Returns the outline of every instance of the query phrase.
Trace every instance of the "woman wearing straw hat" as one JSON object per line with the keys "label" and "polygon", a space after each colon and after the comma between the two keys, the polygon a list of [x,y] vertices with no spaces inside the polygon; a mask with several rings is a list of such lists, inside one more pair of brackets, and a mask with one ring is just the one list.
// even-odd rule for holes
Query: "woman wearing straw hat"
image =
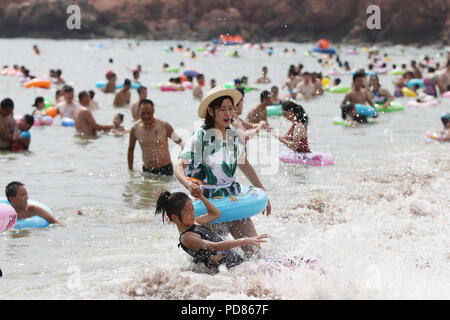
{"label": "woman wearing straw hat", "polygon": [[[248,161],[243,143],[235,127],[231,126],[235,106],[242,98],[242,94],[237,89],[227,89],[223,86],[217,86],[206,93],[205,99],[201,102],[198,111],[199,118],[206,119],[202,127],[196,129],[193,135],[185,145],[175,169],[175,175],[180,182],[193,195],[203,188],[203,193],[206,198],[210,198],[218,196],[227,196],[240,193],[241,189],[234,176],[238,166],[254,186],[264,189],[253,167]],[[257,235],[251,218],[215,224],[212,227],[217,234],[225,235],[229,232],[234,238],[251,237]],[[245,253],[249,254],[253,253],[253,247],[242,247]],[[268,217],[271,212],[270,200],[265,211]],[[189,178],[200,180],[201,182],[193,181]]]}

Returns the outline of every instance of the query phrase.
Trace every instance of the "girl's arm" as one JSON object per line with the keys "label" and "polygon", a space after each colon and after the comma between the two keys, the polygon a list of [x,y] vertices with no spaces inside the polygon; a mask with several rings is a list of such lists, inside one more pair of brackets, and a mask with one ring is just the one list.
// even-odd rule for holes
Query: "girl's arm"
{"label": "girl's arm", "polygon": [[245,245],[252,245],[256,246],[260,248],[260,242],[267,242],[264,240],[270,236],[267,234],[263,234],[253,237],[243,238],[232,240],[227,240],[219,242],[213,242],[201,239],[202,238],[198,235],[192,232],[188,232],[182,236],[183,245],[192,250],[196,252],[202,249],[205,250],[209,250],[219,252],[230,249]]}
{"label": "girl's arm", "polygon": [[303,124],[298,122],[294,129],[293,133],[293,137],[292,141],[280,136],[272,131],[271,130],[272,135],[273,135],[278,138],[279,141],[286,145],[289,149],[293,150],[297,150],[301,143],[301,139],[306,135],[306,130]]}
{"label": "girl's arm", "polygon": [[218,219],[221,215],[220,211],[206,198],[203,195],[201,190],[201,188],[199,192],[194,192],[203,203],[205,206],[207,210],[207,214],[205,214],[195,219],[196,222],[200,225],[204,225],[212,222],[213,221]]}

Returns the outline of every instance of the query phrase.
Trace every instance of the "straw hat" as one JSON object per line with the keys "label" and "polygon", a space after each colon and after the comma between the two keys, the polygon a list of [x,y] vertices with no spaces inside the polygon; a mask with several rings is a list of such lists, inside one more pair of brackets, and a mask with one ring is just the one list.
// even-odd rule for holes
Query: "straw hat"
{"label": "straw hat", "polygon": [[206,95],[205,100],[204,98],[200,105],[198,109],[198,114],[200,118],[204,119],[206,116],[207,108],[211,102],[220,97],[225,96],[231,96],[233,100],[233,105],[237,104],[240,100],[242,98],[242,94],[237,90],[233,88],[228,89],[224,86],[217,86],[207,92]]}

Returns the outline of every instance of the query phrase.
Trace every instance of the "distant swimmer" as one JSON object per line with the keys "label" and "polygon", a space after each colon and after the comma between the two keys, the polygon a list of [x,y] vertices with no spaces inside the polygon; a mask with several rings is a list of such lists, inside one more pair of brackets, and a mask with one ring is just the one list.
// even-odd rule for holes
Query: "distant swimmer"
{"label": "distant swimmer", "polygon": [[39,216],[51,223],[59,223],[59,221],[47,211],[39,206],[32,204],[28,204],[28,194],[24,184],[17,181],[13,181],[8,184],[5,191],[7,200],[11,203],[11,205],[17,213],[17,219],[25,219],[29,218],[33,216]]}
{"label": "distant swimmer", "polygon": [[16,142],[21,142],[22,138],[18,131],[18,128],[14,119],[13,118],[14,104],[13,100],[9,98],[6,98],[1,101],[0,106],[0,151],[12,151],[12,145]]}
{"label": "distant swimmer", "polygon": [[270,78],[267,77],[268,69],[265,65],[262,69],[262,76],[256,80],[256,83],[260,84],[264,84],[271,83],[271,82]]}
{"label": "distant swimmer", "polygon": [[115,107],[123,107],[130,104],[131,93],[130,90],[131,86],[131,82],[129,79],[125,79],[123,84],[123,88],[118,92],[116,94],[114,99],[114,103],[113,103]]}
{"label": "distant swimmer", "polygon": [[[342,111],[342,118],[345,119],[346,117],[344,111],[346,108],[346,104],[350,102],[350,105],[360,104],[365,105],[367,103],[374,108],[373,102],[369,90],[365,89],[364,84],[364,75],[358,72],[353,75],[353,83],[351,91],[347,93],[342,101],[340,106]],[[363,122],[367,122],[367,118],[361,114],[356,120]]]}
{"label": "distant swimmer", "polygon": [[113,121],[113,127],[111,130],[111,132],[116,133],[125,133],[130,131],[126,128],[126,127],[122,125],[124,120],[124,116],[122,113],[118,113],[114,116]]}
{"label": "distant swimmer", "polygon": [[33,45],[33,49],[35,53],[35,54],[40,55],[40,51],[37,45]]}
{"label": "distant swimmer", "polygon": [[74,118],[73,114],[75,110],[79,105],[74,99],[74,91],[73,87],[67,85],[62,88],[64,89],[63,90],[64,100],[56,105],[57,112],[58,112],[61,118],[69,118],[73,119]]}
{"label": "distant swimmer", "polygon": [[442,135],[441,141],[450,141],[450,113],[448,112],[446,112],[443,116],[442,114],[441,120],[443,124],[444,128],[444,131]]}
{"label": "distant swimmer", "polygon": [[296,99],[303,99],[305,100],[313,98],[316,96],[316,92],[314,83],[312,82],[311,75],[309,72],[304,72],[302,76],[303,80],[297,85],[296,89],[298,93],[296,97]]}
{"label": "distant swimmer", "polygon": [[136,141],[139,141],[142,152],[143,168],[143,172],[170,176],[173,176],[173,167],[169,151],[168,140],[169,138],[182,148],[184,147],[184,142],[175,132],[171,125],[165,121],[153,117],[155,111],[153,102],[147,98],[140,101],[139,109],[140,119],[133,125],[130,132],[130,137],[128,151],[128,166],[129,170],[133,170],[134,152]]}
{"label": "distant swimmer", "polygon": [[116,82],[117,78],[115,73],[111,70],[106,73],[107,84],[101,89],[104,93],[115,93],[116,89]]}
{"label": "distant swimmer", "polygon": [[203,95],[203,91],[202,88],[204,87],[205,83],[205,78],[203,74],[198,74],[196,78],[197,78],[197,84],[193,89],[193,94],[194,98],[198,99],[202,99]]}
{"label": "distant swimmer", "polygon": [[371,89],[372,101],[375,103],[383,105],[384,108],[387,108],[394,99],[394,98],[390,92],[386,89],[382,87],[381,86],[379,82],[379,77],[376,75],[371,75],[369,81],[369,88]]}
{"label": "distant swimmer", "polygon": [[449,89],[447,89],[450,84],[450,58],[447,62],[446,69],[445,67],[444,72],[439,75],[437,79],[437,84],[441,95],[448,90]]}
{"label": "distant swimmer", "polygon": [[147,97],[147,88],[144,86],[140,86],[137,90],[138,95],[138,99],[131,105],[131,114],[134,121],[138,121],[140,119],[139,112],[139,105],[140,101],[146,99]]}
{"label": "distant swimmer", "polygon": [[309,120],[308,116],[306,112],[302,106],[292,101],[285,101],[282,105],[283,117],[290,121],[292,125],[285,135],[286,136],[281,136],[269,128],[268,127],[268,131],[282,143],[292,150],[296,152],[307,153],[311,153],[308,143],[307,136],[307,128]]}
{"label": "distant swimmer", "polygon": [[101,125],[97,123],[92,114],[90,110],[86,107],[80,105],[74,110],[73,116],[75,123],[75,128],[77,133],[89,136],[95,136],[98,131],[104,131],[106,132],[112,129],[114,127],[111,125]]}
{"label": "distant swimmer", "polygon": [[261,121],[263,121],[267,122],[267,112],[266,108],[272,104],[271,98],[271,94],[269,91],[265,90],[260,94],[260,103],[251,110],[247,115],[246,120],[251,123],[257,124]]}
{"label": "distant swimmer", "polygon": [[78,100],[81,106],[85,107],[92,111],[93,110],[98,109],[98,105],[92,101],[91,96],[91,94],[87,91],[80,91],[78,95]]}

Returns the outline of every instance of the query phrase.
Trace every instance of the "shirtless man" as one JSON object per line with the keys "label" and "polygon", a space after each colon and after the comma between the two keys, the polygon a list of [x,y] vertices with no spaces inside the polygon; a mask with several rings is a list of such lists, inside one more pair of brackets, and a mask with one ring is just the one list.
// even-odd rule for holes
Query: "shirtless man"
{"label": "shirtless man", "polygon": [[203,95],[202,87],[205,85],[205,78],[203,74],[199,74],[198,76],[197,74],[197,80],[198,84],[194,87],[193,92],[193,94],[194,98],[201,99],[202,99]]}
{"label": "shirtless man", "polygon": [[412,60],[410,64],[411,68],[412,68],[413,78],[421,79],[422,78],[422,74],[419,68],[418,68],[415,60]]}
{"label": "shirtless man", "polygon": [[87,108],[92,111],[94,109],[99,107],[93,104],[92,105],[91,97],[90,93],[86,91],[80,91],[78,95],[79,104],[82,106]]}
{"label": "shirtless man", "polygon": [[87,107],[79,105],[76,109],[73,114],[75,123],[75,128],[77,133],[85,135],[94,136],[96,135],[96,132],[100,130],[107,131],[111,130],[114,127],[111,125],[103,125],[97,124],[90,110]]}
{"label": "shirtless man", "polygon": [[296,90],[297,88],[298,93],[297,95],[297,99],[307,99],[314,98],[315,96],[315,87],[311,80],[311,74],[307,72],[306,72],[304,73],[303,74],[303,81],[302,81],[298,84]]}
{"label": "shirtless man", "polygon": [[445,70],[442,74],[438,76],[437,80],[437,84],[441,95],[447,91],[447,88],[450,84],[450,58],[447,62],[447,65]]}
{"label": "shirtless man", "polygon": [[142,100],[147,98],[147,88],[144,86],[140,86],[137,90],[137,91],[139,98],[132,104],[131,108],[131,112],[133,120],[136,121],[140,119],[139,114],[139,102]]}
{"label": "shirtless man", "polygon": [[20,139],[17,126],[15,121],[13,117],[14,104],[11,98],[6,98],[1,101],[0,106],[0,151],[12,151],[12,144]]}
{"label": "shirtless man", "polygon": [[270,78],[267,77],[268,69],[265,65],[262,69],[262,75],[261,77],[257,79],[256,83],[260,84],[264,84],[271,83],[271,82]]}
{"label": "shirtless man", "polygon": [[73,119],[74,118],[73,114],[75,110],[79,105],[78,103],[74,101],[74,91],[73,87],[65,85],[63,89],[64,101],[61,102],[56,105],[56,108],[61,118],[61,119],[66,117],[69,118]]}
{"label": "shirtless man", "polygon": [[260,104],[253,108],[248,114],[246,118],[248,122],[257,124],[261,122],[262,121],[266,121],[267,123],[267,114],[266,107],[272,104],[271,97],[272,99],[271,94],[269,91],[265,90],[260,94]]}
{"label": "shirtless man", "polygon": [[116,87],[116,81],[117,79],[116,74],[111,71],[108,71],[106,74],[107,83],[106,84],[102,89],[103,92],[106,93],[115,93]]}
{"label": "shirtless man", "polygon": [[114,106],[117,107],[123,107],[129,104],[130,104],[131,93],[130,90],[131,86],[131,82],[129,79],[125,79],[123,86],[123,87],[120,91],[116,93],[114,101]]}
{"label": "shirtless man", "polygon": [[38,206],[32,204],[28,204],[28,196],[27,191],[23,183],[15,181],[13,181],[6,186],[6,197],[13,207],[17,213],[17,219],[24,219],[29,218],[36,215],[41,217],[51,223],[58,223],[60,222],[48,212],[44,209]]}
{"label": "shirtless man", "polygon": [[[353,105],[357,104],[361,104],[366,105],[366,102],[368,102],[370,106],[374,107],[369,90],[365,89],[364,84],[364,75],[358,72],[353,75],[353,85],[351,91],[347,93],[342,101],[340,106],[343,113],[343,118],[345,118],[344,113],[346,106],[347,102]],[[362,121],[366,122],[367,118],[366,120],[364,116],[359,116]]]}
{"label": "shirtless man", "polygon": [[152,101],[148,99],[140,100],[140,120],[135,123],[131,129],[128,151],[128,166],[129,170],[133,170],[134,152],[136,141],[138,140],[142,151],[143,167],[143,171],[155,174],[166,175],[170,176],[174,174],[168,146],[168,137],[176,143],[182,148],[184,148],[184,143],[182,139],[176,135],[171,125],[165,121],[154,118],[154,106]]}

